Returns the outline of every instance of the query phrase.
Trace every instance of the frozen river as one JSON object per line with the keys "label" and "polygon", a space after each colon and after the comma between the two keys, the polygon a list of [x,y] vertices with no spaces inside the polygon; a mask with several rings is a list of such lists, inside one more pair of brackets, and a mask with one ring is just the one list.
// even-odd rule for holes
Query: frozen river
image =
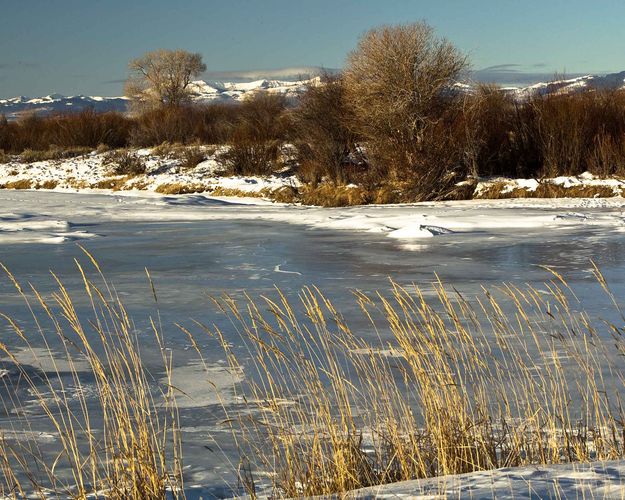
{"label": "frozen river", "polygon": [[[317,285],[348,318],[357,306],[349,290],[387,290],[390,279],[426,287],[438,276],[466,295],[478,292],[481,285],[508,282],[538,285],[550,277],[539,265],[550,265],[566,278],[589,312],[600,315],[605,303],[595,301],[598,288],[591,274],[591,260],[602,270],[619,298],[625,287],[625,237],[621,199],[605,200],[464,202],[402,206],[323,209],[212,199],[197,195],[175,197],[16,191],[0,191],[0,260],[21,282],[31,282],[45,294],[56,287],[49,271],[54,270],[71,292],[78,292],[82,282],[73,260],[87,261],[77,242],[94,255],[109,281],[114,284],[139,330],[148,330],[148,318],[156,312],[145,272],[148,268],[156,286],[166,345],[174,352],[174,364],[182,370],[195,362],[186,337],[174,324],[191,325],[192,319],[227,326],[207,298],[226,292],[236,296],[272,294],[276,286],[292,298],[304,285]],[[196,397],[182,404],[182,422],[189,447],[185,458],[191,483],[218,488],[228,466],[221,454],[206,451],[220,435],[214,424],[222,417],[212,397]],[[22,321],[25,328],[33,326],[9,279],[0,279],[0,311]],[[205,342],[207,361],[218,366],[223,355]],[[0,340],[11,347],[12,333],[3,326]],[[180,383],[196,380],[185,371]],[[86,300],[77,295],[77,304],[87,307]],[[362,335],[374,335],[363,326]]]}

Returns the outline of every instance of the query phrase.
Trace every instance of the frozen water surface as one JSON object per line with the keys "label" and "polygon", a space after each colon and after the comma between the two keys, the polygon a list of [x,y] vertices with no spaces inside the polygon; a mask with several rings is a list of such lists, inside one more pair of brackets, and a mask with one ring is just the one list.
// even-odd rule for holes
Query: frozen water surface
{"label": "frozen water surface", "polygon": [[[251,297],[272,293],[275,285],[292,298],[304,285],[318,285],[364,336],[374,335],[355,314],[356,304],[348,290],[387,290],[389,277],[401,283],[427,286],[438,276],[467,296],[478,292],[481,284],[529,283],[539,287],[549,276],[539,265],[552,266],[567,279],[589,313],[601,316],[607,300],[598,301],[598,287],[591,273],[591,259],[603,271],[618,298],[622,296],[625,275],[624,200],[509,200],[327,209],[276,205],[250,200],[213,199],[199,195],[164,197],[151,194],[133,195],[21,191],[0,191],[0,259],[20,281],[33,283],[44,293],[55,288],[48,270],[54,270],[72,292],[77,292],[82,281],[72,259],[86,260],[77,242],[94,255],[122,298],[139,331],[149,331],[148,317],[156,312],[144,268],[148,268],[156,286],[166,343],[174,352],[176,382],[193,396],[181,403],[181,417],[189,447],[185,458],[191,483],[219,489],[222,477],[230,467],[214,442],[226,434],[215,425],[223,415],[213,396],[199,392],[194,382],[205,376],[193,355],[186,337],[174,324],[192,325],[191,319],[222,325],[227,336],[229,332],[223,316],[217,315],[207,295],[250,293]],[[24,308],[8,278],[0,281],[1,311],[30,324]],[[202,342],[215,384],[228,388],[234,376],[221,370],[223,356],[207,339]],[[0,339],[11,347],[12,337],[8,329],[0,330]],[[157,354],[145,352],[146,363],[158,367]],[[78,305],[87,307],[85,298],[75,293]],[[224,450],[234,461],[234,451]]]}

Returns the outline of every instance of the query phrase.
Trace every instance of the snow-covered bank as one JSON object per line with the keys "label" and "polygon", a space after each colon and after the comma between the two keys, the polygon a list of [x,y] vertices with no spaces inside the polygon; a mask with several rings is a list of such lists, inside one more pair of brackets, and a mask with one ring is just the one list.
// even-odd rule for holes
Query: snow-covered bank
{"label": "snow-covered bank", "polygon": [[[22,163],[17,158],[0,165],[0,186],[5,188],[2,198],[16,200],[9,204],[10,210],[0,214],[0,241],[5,243],[58,242],[93,237],[94,235],[71,224],[78,218],[88,217],[94,209],[95,194],[115,196],[118,203],[95,203],[99,210],[107,211],[106,216],[115,220],[159,220],[259,219],[343,231],[376,233],[404,243],[404,249],[415,250],[420,247],[411,241],[450,235],[550,228],[555,230],[574,229],[576,227],[603,227],[619,231],[625,230],[624,199],[625,179],[600,179],[586,173],[576,177],[561,177],[539,181],[534,179],[483,179],[475,185],[474,200],[393,205],[367,205],[328,209],[269,201],[278,192],[294,193],[305,188],[294,175],[276,175],[267,177],[222,176],[218,160],[219,148],[199,147],[205,159],[195,166],[184,168],[184,155],[157,154],[151,149],[136,150],[129,153],[145,166],[145,173],[137,175],[112,175],[115,154],[95,153],[68,159]],[[47,214],[39,209],[49,200],[59,199],[60,193],[74,193],[62,218],[56,209]],[[572,190],[579,196],[592,197],[543,198],[535,196],[547,190]],[[55,191],[57,198],[27,193],[28,188]],[[607,197],[591,196],[598,189]]]}
{"label": "snow-covered bank", "polygon": [[497,177],[481,179],[476,183],[473,198],[521,198],[525,197],[536,198],[571,197],[601,197],[622,196],[625,189],[625,179],[617,178],[599,178],[588,172],[575,176],[563,176],[541,179],[516,179]]}
{"label": "snow-covered bank", "polygon": [[206,194],[164,195],[153,192],[132,191],[76,193],[22,190],[1,190],[0,195],[0,243],[31,241],[54,243],[85,237],[93,237],[87,224],[94,220],[182,222],[220,220],[254,220],[290,224],[331,230],[373,234],[391,238],[407,250],[418,250],[424,238],[437,240],[452,237],[459,244],[467,237],[489,238],[501,234],[511,237],[530,237],[533,231],[563,232],[593,229],[600,231],[625,231],[625,199],[619,197],[588,199],[523,199],[477,200],[391,205],[373,205],[337,208],[324,208],[274,203],[255,198],[217,197]]}
{"label": "snow-covered bank", "polygon": [[[345,204],[362,203],[376,198],[375,193],[355,185],[344,186],[337,188],[327,185],[320,186],[328,189],[328,199],[305,196],[315,190],[308,186],[303,186],[295,175],[249,176],[225,176],[218,158],[225,151],[224,147],[195,146],[190,148],[174,147],[168,152],[158,148],[133,150],[126,153],[112,152],[96,153],[64,159],[26,162],[15,156],[0,164],[0,188],[13,189],[37,189],[83,191],[96,190],[129,191],[150,191],[165,194],[208,193],[215,195],[251,196],[284,201],[332,204],[332,197],[342,193]],[[625,192],[625,178],[599,178],[587,172],[577,176],[568,176],[540,179],[516,179],[497,177],[463,181],[458,184],[458,196],[480,199],[521,198],[606,198],[623,196]],[[140,163],[145,173],[122,175],[115,173],[115,164],[125,155]],[[187,154],[200,155],[201,162],[188,165],[185,159]],[[291,155],[287,147],[285,155]],[[359,193],[372,195],[362,197]]]}
{"label": "snow-covered bank", "polygon": [[24,163],[14,157],[7,163],[0,163],[0,186],[6,188],[26,188],[80,191],[92,189],[155,191],[165,193],[190,192],[231,192],[260,196],[265,193],[287,186],[299,186],[297,179],[292,176],[244,177],[240,176],[228,177],[219,174],[220,167],[217,161],[219,150],[204,148],[206,159],[193,168],[182,168],[182,159],[155,155],[148,149],[136,150],[131,154],[145,165],[145,173],[133,176],[113,174],[114,162],[109,153],[93,153],[83,156],[59,160],[49,160]]}
{"label": "snow-covered bank", "polygon": [[451,498],[496,499],[507,498],[521,499],[530,498],[609,498],[621,499],[625,497],[625,461],[611,461],[603,463],[581,464],[549,465],[502,469],[451,476],[403,482],[359,490],[346,495],[341,495],[341,498]]}

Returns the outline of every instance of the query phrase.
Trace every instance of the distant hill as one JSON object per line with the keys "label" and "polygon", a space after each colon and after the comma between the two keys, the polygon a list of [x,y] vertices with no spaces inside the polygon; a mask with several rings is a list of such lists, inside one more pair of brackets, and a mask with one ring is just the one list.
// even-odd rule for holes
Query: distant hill
{"label": "distant hill", "polygon": [[[127,111],[128,99],[124,97],[66,96],[52,94],[47,96],[37,98],[17,97],[9,99],[0,99],[0,113],[13,120],[25,113],[35,113],[41,115],[63,112],[73,112],[91,108],[98,112],[111,111]],[[194,81],[191,86],[192,98],[194,102],[203,103],[214,101],[231,102],[240,100],[246,96],[259,91],[282,94],[290,98],[296,98],[306,87],[320,82],[320,76],[309,79],[299,80],[280,80],[262,79],[246,82]],[[589,75],[555,81],[537,83],[524,87],[502,87],[503,91],[511,93],[522,99],[532,95],[552,93],[566,94],[594,88],[599,89],[610,89],[625,88],[625,71],[617,73],[602,75]],[[469,92],[474,88],[471,84],[457,84],[456,89]]]}
{"label": "distant hill", "polygon": [[123,97],[105,97],[85,96],[81,95],[75,96],[64,96],[57,94],[52,94],[44,97],[34,98],[30,98],[22,96],[8,99],[0,99],[0,114],[4,114],[9,120],[14,119],[25,113],[34,113],[40,115],[44,115],[61,112],[73,112],[91,108],[99,112],[110,111],[126,111],[128,100]]}
{"label": "distant hill", "polygon": [[[35,113],[39,115],[46,115],[54,113],[75,112],[90,108],[98,112],[113,111],[127,111],[128,99],[124,97],[72,96],[63,96],[59,94],[52,94],[44,97],[32,98],[21,96],[8,99],[0,99],[0,114],[4,114],[10,120],[15,119],[26,113]],[[283,94],[287,97],[297,97],[308,85],[318,83],[320,78],[316,77],[311,79],[298,81],[286,81],[261,79],[256,81],[239,83],[195,81],[191,85],[192,98],[194,102],[204,103],[218,100],[223,102],[240,100],[245,96],[258,91],[264,91]]]}
{"label": "distant hill", "polygon": [[569,79],[556,80],[547,82],[542,82],[524,87],[502,87],[506,91],[513,92],[520,97],[541,94],[568,94],[591,89],[621,89],[625,88],[625,71],[604,75],[589,75],[581,76]]}

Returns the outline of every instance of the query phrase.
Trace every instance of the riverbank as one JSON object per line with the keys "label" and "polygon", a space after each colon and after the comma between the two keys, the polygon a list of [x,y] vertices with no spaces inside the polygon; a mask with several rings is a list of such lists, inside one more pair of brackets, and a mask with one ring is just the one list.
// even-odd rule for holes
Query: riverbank
{"label": "riverbank", "polygon": [[[316,185],[305,184],[285,166],[281,173],[268,176],[227,176],[218,159],[224,148],[202,146],[193,147],[164,150],[158,148],[116,152],[93,152],[69,158],[28,161],[17,156],[5,156],[4,163],[0,163],[0,189],[42,189],[60,191],[87,192],[93,190],[140,192],[152,192],[165,195],[204,193],[213,196],[253,197],[284,203],[324,206],[344,206],[403,203],[412,201],[409,188],[401,185],[387,185],[375,188],[367,188],[353,184],[335,186],[329,182]],[[449,199],[463,200],[472,199],[545,198],[610,198],[623,196],[625,189],[625,178],[599,178],[587,172],[578,176],[565,176],[541,179],[517,179],[498,177],[471,179],[460,182]]]}

